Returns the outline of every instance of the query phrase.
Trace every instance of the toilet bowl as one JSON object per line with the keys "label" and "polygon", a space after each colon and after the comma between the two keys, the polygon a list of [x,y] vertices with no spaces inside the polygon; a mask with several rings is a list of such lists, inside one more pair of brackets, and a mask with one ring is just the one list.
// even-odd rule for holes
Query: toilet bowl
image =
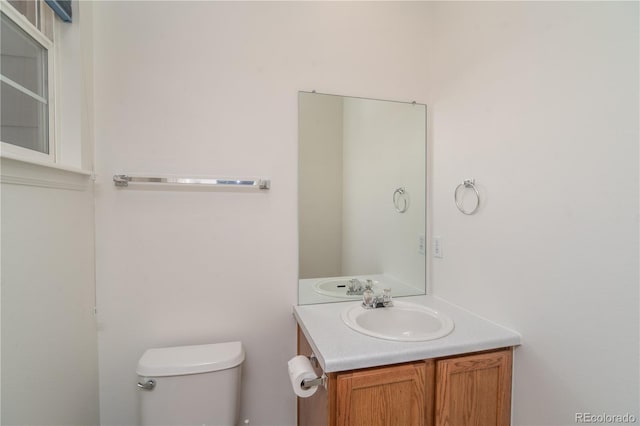
{"label": "toilet bowl", "polygon": [[148,349],[139,360],[136,372],[139,377],[138,386],[139,392],[140,424],[144,426],[174,425],[237,426],[239,419],[241,368],[245,355],[241,342],[227,342],[225,343]]}

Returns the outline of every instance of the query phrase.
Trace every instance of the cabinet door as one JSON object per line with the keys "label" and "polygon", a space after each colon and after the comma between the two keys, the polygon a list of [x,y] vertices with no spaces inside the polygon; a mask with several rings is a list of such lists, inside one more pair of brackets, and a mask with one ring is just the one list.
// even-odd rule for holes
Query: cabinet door
{"label": "cabinet door", "polygon": [[336,414],[336,425],[341,426],[424,426],[426,418],[426,385],[427,363],[423,362],[417,362],[392,366],[359,370],[347,373],[338,373],[336,380],[337,393]]}
{"label": "cabinet door", "polygon": [[512,352],[510,348],[503,350],[439,360],[436,363],[436,426],[508,426],[510,422],[511,376]]}

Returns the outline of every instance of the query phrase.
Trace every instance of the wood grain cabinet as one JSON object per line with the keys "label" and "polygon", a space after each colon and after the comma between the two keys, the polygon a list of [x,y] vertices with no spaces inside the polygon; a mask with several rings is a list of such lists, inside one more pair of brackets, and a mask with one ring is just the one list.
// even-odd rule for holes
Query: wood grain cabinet
{"label": "wood grain cabinet", "polygon": [[[321,387],[311,398],[298,398],[298,425],[303,426],[311,425],[333,426],[508,426],[510,422],[512,348],[504,348],[499,350],[371,368],[328,374],[327,389]],[[311,349],[303,334],[298,332],[298,354],[311,355]]]}
{"label": "wood grain cabinet", "polygon": [[408,425],[425,426],[425,406],[427,395],[426,382],[427,362],[415,362],[398,365],[352,371],[336,374],[336,426],[404,426]]}
{"label": "wood grain cabinet", "polygon": [[511,409],[511,384],[512,348],[505,348],[499,350],[440,359],[436,360],[435,413],[435,426],[506,426],[510,425]]}

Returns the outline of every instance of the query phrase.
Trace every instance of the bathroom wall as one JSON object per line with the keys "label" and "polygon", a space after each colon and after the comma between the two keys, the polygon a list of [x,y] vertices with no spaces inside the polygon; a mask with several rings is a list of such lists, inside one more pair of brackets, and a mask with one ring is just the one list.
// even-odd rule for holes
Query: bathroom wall
{"label": "bathroom wall", "polygon": [[[424,101],[428,58],[424,53],[428,41],[427,4],[290,2],[103,2],[95,4],[95,91],[97,163],[96,200],[97,286],[99,327],[101,423],[105,425],[130,425],[136,423],[136,363],[147,347],[242,340],[247,350],[242,401],[242,419],[250,419],[251,425],[295,425],[295,399],[286,375],[286,362],[295,352],[295,325],[290,308],[296,302],[297,274],[297,125],[298,90],[303,90],[409,101]],[[264,176],[272,178],[272,190],[262,192],[114,189],[112,175],[120,172],[183,175]]]}
{"label": "bathroom wall", "polygon": [[[2,197],[1,220],[2,262],[2,408],[1,424],[7,425],[98,425],[98,390],[97,335],[94,318],[93,197],[89,176],[74,176],[64,172],[42,174],[34,168],[7,160],[2,160]],[[28,167],[31,181],[16,179]],[[53,187],[32,184],[34,180],[53,182]]]}
{"label": "bathroom wall", "polygon": [[[576,413],[639,415],[638,369],[639,211],[639,86],[639,2],[437,2],[433,4],[434,53],[429,95],[431,139],[434,146],[434,234],[442,237],[444,258],[433,260],[433,286],[435,294],[521,332],[524,345],[516,350],[513,409],[513,425],[574,425]],[[466,178],[475,178],[483,201],[477,215],[463,216],[453,204],[453,189]]]}

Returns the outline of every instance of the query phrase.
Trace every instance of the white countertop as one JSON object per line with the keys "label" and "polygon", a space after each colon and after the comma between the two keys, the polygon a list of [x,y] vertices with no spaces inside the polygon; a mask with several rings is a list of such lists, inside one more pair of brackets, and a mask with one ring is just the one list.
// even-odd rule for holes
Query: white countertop
{"label": "white countertop", "polygon": [[310,344],[323,370],[327,373],[427,359],[506,347],[519,345],[522,337],[517,333],[453,305],[436,296],[423,296],[404,297],[400,300],[420,304],[445,313],[454,321],[455,327],[452,333],[439,339],[420,342],[401,342],[379,339],[356,332],[344,324],[340,316],[341,312],[351,306],[361,301],[297,306],[293,307],[293,313],[300,327]]}

